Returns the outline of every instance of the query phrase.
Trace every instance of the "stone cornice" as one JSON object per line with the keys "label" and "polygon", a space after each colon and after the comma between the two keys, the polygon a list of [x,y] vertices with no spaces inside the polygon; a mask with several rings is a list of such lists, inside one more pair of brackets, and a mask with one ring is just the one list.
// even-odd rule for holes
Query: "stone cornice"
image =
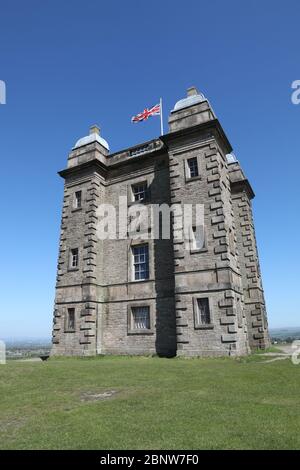
{"label": "stone cornice", "polygon": [[255,194],[248,180],[249,179],[245,179],[236,181],[230,183],[231,187],[231,190],[233,194],[241,193],[242,192],[246,192],[249,198],[249,199],[253,199],[255,196]]}
{"label": "stone cornice", "polygon": [[88,170],[97,171],[100,173],[107,173],[107,167],[102,162],[97,159],[94,159],[80,164],[73,167],[67,168],[58,172],[58,173],[62,178],[66,179],[67,177],[81,173],[85,170]]}
{"label": "stone cornice", "polygon": [[232,150],[232,147],[218,119],[214,119],[209,121],[182,129],[178,131],[172,132],[169,133],[160,137],[161,140],[168,146],[174,141],[180,138],[194,134],[200,131],[211,129],[216,129],[219,136],[226,148],[226,150],[229,154]]}

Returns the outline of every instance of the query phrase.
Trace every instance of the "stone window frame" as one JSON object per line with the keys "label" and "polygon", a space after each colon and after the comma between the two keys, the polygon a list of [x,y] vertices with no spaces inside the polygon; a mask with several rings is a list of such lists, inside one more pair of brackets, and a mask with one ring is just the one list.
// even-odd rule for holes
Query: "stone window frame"
{"label": "stone window frame", "polygon": [[[68,271],[75,271],[79,270],[80,256],[80,251],[79,247],[71,247],[73,248],[69,248],[68,253]],[[78,256],[77,266],[72,266],[71,262],[72,258],[72,251],[75,250],[76,248],[78,252],[77,256]]]}
{"label": "stone window frame", "polygon": [[[84,201],[84,197],[85,193],[84,189],[78,188],[76,189],[75,189],[72,195],[72,212],[75,212],[80,211],[83,209]],[[79,193],[77,192],[81,192],[81,206],[79,207],[76,206],[76,193]]]}
{"label": "stone window frame", "polygon": [[[132,197],[133,198],[132,202],[145,202],[143,201],[147,200],[148,192],[148,182],[146,181],[140,181],[142,182],[135,183],[131,185]],[[135,193],[135,189],[138,188],[139,188],[139,192]],[[136,199],[136,195],[138,194],[142,196]]]}
{"label": "stone window frame", "polygon": [[235,256],[236,254],[236,248],[235,235],[235,231],[233,227],[234,226],[227,226],[228,239],[229,251],[231,254],[231,255]]}
{"label": "stone window frame", "polygon": [[[129,182],[127,186],[127,194],[128,206],[135,204],[146,204],[150,202],[151,198],[151,193],[150,186],[152,182],[152,181],[148,175],[148,177],[144,175],[137,178],[132,181]],[[146,198],[141,200],[136,200],[134,199],[133,186],[137,185],[147,183],[147,191]]]}
{"label": "stone window frame", "polygon": [[[200,294],[202,295],[197,295],[193,296],[193,311],[194,329],[197,330],[213,329],[214,327],[214,314],[212,306],[212,301],[211,297],[207,294]],[[210,323],[208,324],[199,324],[197,321],[198,303],[198,299],[202,299],[204,298],[208,299],[209,310],[210,314]]]}
{"label": "stone window frame", "polygon": [[[152,257],[153,251],[153,244],[151,239],[145,239],[141,238],[139,239],[134,239],[130,240],[128,250],[129,252],[128,257],[129,255],[128,266],[128,279],[130,283],[136,283],[149,282],[153,280],[153,267],[152,263],[153,255]],[[132,248],[139,245],[148,245],[149,271],[149,277],[146,279],[134,279],[134,257]]]}
{"label": "stone window frame", "polygon": [[[189,243],[190,253],[193,254],[200,253],[204,253],[208,251],[207,236],[207,231],[205,225],[204,226],[204,244],[202,248],[193,248],[192,245],[192,241],[190,238]],[[197,227],[193,225],[193,226],[189,229],[193,231],[194,227]]]}
{"label": "stone window frame", "polygon": [[238,328],[242,328],[243,326],[243,307],[242,300],[241,296],[237,296],[236,299],[236,306],[237,324]]}
{"label": "stone window frame", "polygon": [[[83,193],[81,189],[79,189],[74,191],[73,204],[73,209],[77,210],[82,209],[82,205],[83,199],[82,200]],[[78,199],[80,199],[80,205],[78,205]],[[78,194],[80,194],[80,198],[77,197]]]}
{"label": "stone window frame", "polygon": [[[134,240],[139,240],[144,239],[145,243],[151,238],[152,226],[152,221],[149,216],[149,212],[148,208],[144,202],[137,204],[140,201],[136,201],[128,206],[127,221],[127,235],[129,239]],[[138,213],[140,217],[141,215],[140,223],[132,226],[132,222],[137,220],[136,219]],[[143,218],[143,213],[144,209],[146,213],[146,219]]]}
{"label": "stone window frame", "polygon": [[[76,316],[76,307],[72,304],[67,307],[65,307],[64,316],[64,332],[67,333],[75,333],[76,331],[76,323],[77,325]],[[69,316],[70,310],[73,310],[74,316],[74,328],[69,328]]]}
{"label": "stone window frame", "polygon": [[[154,315],[154,306],[153,302],[149,301],[132,301],[127,304],[127,335],[153,335],[154,333],[155,328]],[[132,328],[132,308],[134,308],[135,307],[149,307],[149,318],[150,328],[148,329],[136,329]]]}
{"label": "stone window frame", "polygon": [[[185,181],[186,183],[199,180],[202,180],[201,171],[201,164],[200,166],[201,161],[201,157],[198,153],[197,155],[191,155],[185,158],[184,161],[184,169]],[[191,177],[190,175],[190,171],[188,163],[188,160],[193,159],[197,159],[198,172],[198,176]]]}
{"label": "stone window frame", "polygon": [[[134,244],[135,243],[131,244],[131,256],[132,276],[132,280],[136,282],[137,281],[145,281],[149,280],[150,276],[150,256],[149,243],[140,243]],[[141,247],[147,247],[148,257],[147,262],[145,261],[139,261],[138,265],[145,265],[146,267],[141,269],[143,270],[141,271],[146,271],[148,275],[147,277],[138,279],[135,278],[136,271],[135,270],[134,248],[138,248]]]}

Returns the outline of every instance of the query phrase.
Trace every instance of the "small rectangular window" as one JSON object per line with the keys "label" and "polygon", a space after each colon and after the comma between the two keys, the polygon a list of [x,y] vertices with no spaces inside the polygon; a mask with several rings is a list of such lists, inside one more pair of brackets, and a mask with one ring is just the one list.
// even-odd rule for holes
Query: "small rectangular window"
{"label": "small rectangular window", "polygon": [[205,233],[204,226],[193,226],[191,230],[191,250],[201,250],[205,248]]}
{"label": "small rectangular window", "polygon": [[144,280],[149,278],[149,249],[147,244],[143,245],[134,246],[132,249],[133,258],[134,276],[134,280]]}
{"label": "small rectangular window", "polygon": [[229,229],[229,246],[231,254],[235,255],[235,244],[234,233],[232,229],[230,227]]}
{"label": "small rectangular window", "polygon": [[134,201],[142,201],[147,199],[148,189],[147,182],[141,182],[143,183],[139,183],[132,185],[133,202]]}
{"label": "small rectangular window", "polygon": [[197,326],[206,325],[211,323],[211,319],[209,306],[209,302],[208,298],[197,298],[196,313],[196,320],[195,322]]}
{"label": "small rectangular window", "polygon": [[132,314],[131,329],[134,330],[143,330],[150,329],[150,310],[149,306],[143,306],[141,307],[132,307]]}
{"label": "small rectangular window", "polygon": [[192,178],[199,176],[198,165],[197,158],[195,157],[187,160],[189,172],[189,177]]}
{"label": "small rectangular window", "polygon": [[67,326],[67,329],[70,330],[75,330],[75,309],[73,308],[68,308]]}
{"label": "small rectangular window", "polygon": [[82,206],[82,191],[76,191],[75,194],[75,208],[81,208]]}
{"label": "small rectangular window", "polygon": [[78,252],[78,248],[73,248],[75,249],[71,249],[70,258],[70,266],[71,268],[75,268],[78,267],[78,263],[79,257]]}

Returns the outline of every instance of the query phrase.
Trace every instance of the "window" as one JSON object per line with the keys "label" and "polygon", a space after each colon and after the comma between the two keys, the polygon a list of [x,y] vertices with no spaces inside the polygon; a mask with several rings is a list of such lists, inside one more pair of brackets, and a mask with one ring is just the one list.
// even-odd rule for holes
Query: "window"
{"label": "window", "polygon": [[81,208],[82,206],[82,191],[76,191],[75,194],[75,200],[74,202],[75,208]]}
{"label": "window", "polygon": [[141,183],[140,183],[132,185],[132,189],[133,199],[135,201],[142,201],[146,199],[147,197],[148,191],[147,182],[143,182]]}
{"label": "window", "polygon": [[205,233],[204,226],[196,226],[191,228],[191,250],[199,251],[205,248]]}
{"label": "window", "polygon": [[232,229],[230,227],[229,229],[229,246],[231,254],[235,255],[235,246],[234,233]]}
{"label": "window", "polygon": [[189,177],[192,178],[199,176],[198,167],[198,165],[197,158],[195,157],[187,160],[189,172]]}
{"label": "window", "polygon": [[237,313],[238,327],[242,327],[243,325],[243,317],[242,308],[241,304],[240,299],[241,298],[237,297],[237,302],[236,307]]}
{"label": "window", "polygon": [[141,306],[139,307],[132,307],[131,312],[132,312],[131,325],[131,329],[134,330],[143,330],[150,329],[150,310],[149,306]]}
{"label": "window", "polygon": [[73,248],[75,249],[71,249],[70,256],[70,268],[74,268],[78,267],[78,257],[79,259],[78,252],[78,248]]}
{"label": "window", "polygon": [[196,301],[196,308],[195,315],[196,313],[195,322],[195,326],[208,325],[211,323],[211,319],[209,305],[209,299],[207,298],[197,298]]}
{"label": "window", "polygon": [[148,245],[138,245],[140,246],[135,246],[132,248],[133,258],[134,276],[134,280],[139,280],[148,279],[149,277],[149,252]]}
{"label": "window", "polygon": [[67,325],[67,330],[75,330],[75,309],[73,308],[68,308]]}

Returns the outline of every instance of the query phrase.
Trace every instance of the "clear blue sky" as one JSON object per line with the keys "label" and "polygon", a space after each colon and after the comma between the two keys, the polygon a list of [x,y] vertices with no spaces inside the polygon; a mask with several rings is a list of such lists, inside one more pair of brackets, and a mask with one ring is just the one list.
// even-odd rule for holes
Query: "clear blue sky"
{"label": "clear blue sky", "polygon": [[291,82],[300,78],[300,1],[184,1],[79,1],[1,0],[0,59],[0,78],[7,84],[7,105],[0,105],[1,207],[1,266],[0,337],[49,336],[51,330],[63,184],[56,172],[65,167],[67,155],[77,139],[87,134],[90,124],[99,123],[113,151],[156,137],[159,133],[159,117],[133,126],[129,118],[163,96],[166,122],[168,113],[177,100],[185,96],[187,86],[195,85],[209,98],[257,195],[254,205],[257,236],[270,326],[299,326],[299,185],[300,106],[291,104]]}

